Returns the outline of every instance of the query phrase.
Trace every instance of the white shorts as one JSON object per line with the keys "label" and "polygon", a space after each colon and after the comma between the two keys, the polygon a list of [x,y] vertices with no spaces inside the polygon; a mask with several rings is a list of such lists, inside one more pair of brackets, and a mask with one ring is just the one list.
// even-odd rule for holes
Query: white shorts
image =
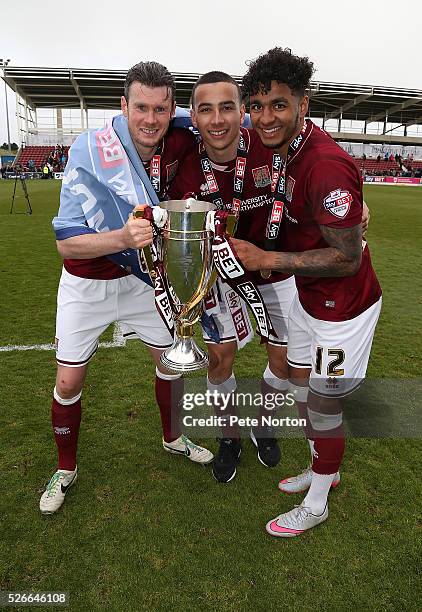
{"label": "white shorts", "polygon": [[102,280],[86,279],[72,275],[63,268],[58,291],[56,326],[56,357],[58,364],[70,367],[84,366],[96,352],[99,337],[109,325],[117,321],[122,323],[125,329],[134,333],[147,345],[154,348],[164,349],[172,345],[173,340],[156,310],[153,289],[132,275],[110,280]]}
{"label": "white shorts", "polygon": [[309,386],[316,394],[329,397],[343,397],[353,392],[363,381],[365,377],[375,330],[381,310],[382,298],[365,311],[353,319],[342,322],[335,322],[316,319],[304,311],[297,294],[290,309],[289,324],[289,336],[287,358],[289,365],[296,368],[311,368]]}
{"label": "white shorts", "polygon": [[[269,344],[279,346],[287,346],[288,324],[288,317],[290,308],[297,291],[294,277],[292,276],[285,280],[274,283],[262,285],[258,286],[270,317],[277,336],[270,335]],[[221,313],[213,316],[220,333],[221,342],[236,341],[236,330],[234,322],[230,312],[227,308],[224,300],[220,303]],[[241,321],[241,326],[245,325],[248,330],[252,329],[250,320],[245,303],[243,303],[243,315]],[[212,342],[205,332],[203,335],[205,342]],[[221,283],[221,287],[226,287],[229,292],[229,286],[225,283]]]}
{"label": "white shorts", "polygon": [[286,346],[288,342],[288,320],[290,309],[297,291],[294,275],[284,280],[272,284],[259,285],[259,288],[277,336],[270,335],[268,344],[278,346]]}

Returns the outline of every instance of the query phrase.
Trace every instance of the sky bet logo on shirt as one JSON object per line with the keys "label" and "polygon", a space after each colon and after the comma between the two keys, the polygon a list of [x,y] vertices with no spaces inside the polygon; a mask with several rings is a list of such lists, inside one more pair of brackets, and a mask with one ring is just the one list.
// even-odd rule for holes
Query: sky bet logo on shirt
{"label": "sky bet logo on shirt", "polygon": [[345,217],[349,211],[351,204],[353,200],[352,196],[349,191],[343,190],[339,188],[331,192],[324,200],[324,205],[325,209],[336,217],[341,219]]}

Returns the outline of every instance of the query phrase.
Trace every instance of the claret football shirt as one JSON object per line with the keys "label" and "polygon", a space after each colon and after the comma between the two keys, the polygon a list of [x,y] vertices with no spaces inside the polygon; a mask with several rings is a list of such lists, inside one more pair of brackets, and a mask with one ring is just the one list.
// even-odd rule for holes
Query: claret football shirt
{"label": "claret football shirt", "polygon": [[[271,190],[272,151],[264,146],[255,131],[241,128],[247,146],[247,157],[243,190],[240,207],[239,216],[235,237],[251,242],[264,249],[266,228],[269,211],[272,207],[273,197]],[[208,185],[201,167],[199,150],[200,144],[180,164],[178,173],[170,188],[170,198],[175,199],[184,199],[188,197],[195,197],[200,200],[213,202],[215,195],[209,191]],[[223,202],[226,209],[230,210],[234,194],[234,177],[236,160],[234,159],[224,164],[218,164],[210,160]],[[255,280],[257,284],[273,283],[287,278],[292,275],[273,272],[269,280],[265,280],[257,273]]]}
{"label": "claret football shirt", "polygon": [[[320,226],[327,226],[333,228],[348,228],[361,224],[363,202],[362,183],[359,171],[351,157],[325,132],[308,120],[304,140],[301,146],[289,159],[286,170],[286,189],[287,201],[284,212],[283,243],[283,251],[300,252],[329,247],[320,230]],[[316,277],[295,275],[300,301],[305,310],[316,319],[335,321],[349,320],[357,316],[376,302],[381,297],[381,289],[373,268],[367,242],[362,242],[362,262],[359,270],[354,276],[342,277]]]}

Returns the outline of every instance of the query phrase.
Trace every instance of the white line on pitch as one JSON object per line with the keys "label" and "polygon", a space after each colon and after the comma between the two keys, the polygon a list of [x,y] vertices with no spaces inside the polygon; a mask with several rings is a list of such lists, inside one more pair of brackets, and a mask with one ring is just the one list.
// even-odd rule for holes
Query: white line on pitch
{"label": "white line on pitch", "polygon": [[[34,345],[12,345],[0,346],[0,352],[24,351],[35,350],[42,351],[46,351],[55,350],[55,344],[36,344]],[[113,337],[112,341],[104,342],[99,342],[99,347],[104,348],[108,348],[121,347],[125,346],[126,342],[119,325],[116,323],[114,327]]]}

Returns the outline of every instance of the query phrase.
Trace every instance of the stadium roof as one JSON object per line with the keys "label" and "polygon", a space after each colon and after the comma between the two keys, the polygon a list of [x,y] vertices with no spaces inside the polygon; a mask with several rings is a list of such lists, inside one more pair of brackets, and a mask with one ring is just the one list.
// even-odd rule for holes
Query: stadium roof
{"label": "stadium roof", "polygon": [[[73,108],[98,109],[119,109],[126,71],[121,70],[53,68],[35,68],[6,66],[3,70],[3,79],[33,108]],[[377,122],[395,123],[406,126],[422,124],[422,90],[352,84],[312,81],[310,115],[314,117],[365,121],[366,123]],[[191,90],[194,83],[200,75],[191,73],[173,73],[176,81],[178,105],[188,108]],[[240,83],[241,77],[234,76]]]}

